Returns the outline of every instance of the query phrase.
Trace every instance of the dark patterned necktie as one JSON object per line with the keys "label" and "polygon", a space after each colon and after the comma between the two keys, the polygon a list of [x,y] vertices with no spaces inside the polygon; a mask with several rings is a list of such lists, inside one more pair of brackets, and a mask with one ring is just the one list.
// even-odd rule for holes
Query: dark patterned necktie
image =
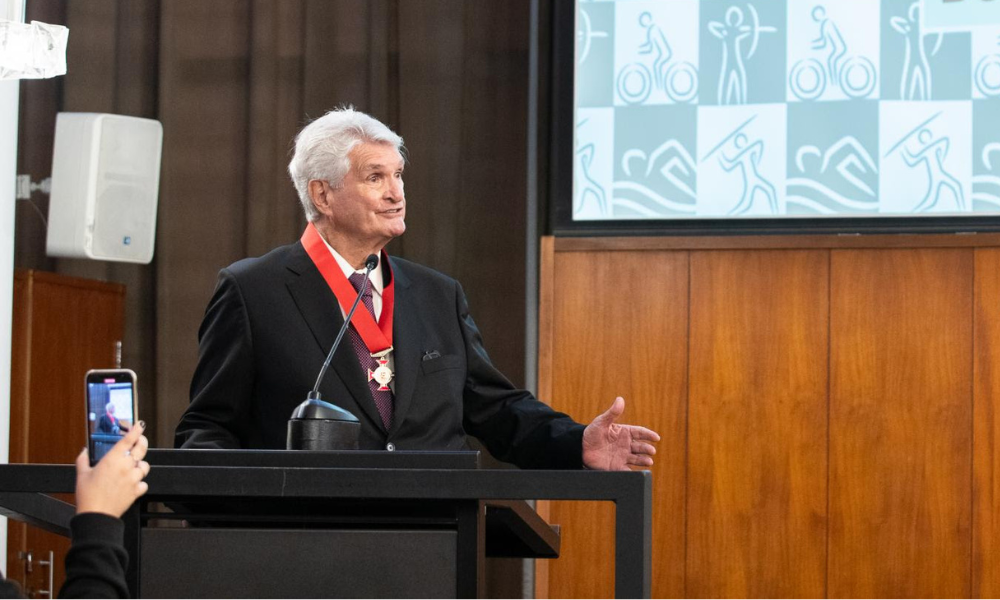
{"label": "dark patterned necktie", "polygon": [[[392,422],[394,401],[391,389],[379,391],[380,383],[368,377],[368,373],[378,368],[377,360],[371,354],[366,344],[353,326],[349,328],[353,347],[358,358],[363,373],[368,380],[369,389],[385,428],[389,429]],[[370,314],[375,318],[371,285],[370,283],[365,287],[365,291],[362,297],[362,301]],[[363,273],[355,273],[350,276],[349,280],[356,291],[360,292],[366,278]]]}

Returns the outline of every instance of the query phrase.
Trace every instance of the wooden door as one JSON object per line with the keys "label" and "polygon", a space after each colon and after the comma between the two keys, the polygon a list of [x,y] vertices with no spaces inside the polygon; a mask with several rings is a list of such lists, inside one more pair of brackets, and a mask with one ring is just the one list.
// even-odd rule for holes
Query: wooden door
{"label": "wooden door", "polygon": [[[85,414],[84,375],[89,368],[115,368],[124,324],[124,286],[35,271],[20,271],[15,274],[13,306],[10,456],[10,463],[72,463],[85,445]],[[7,576],[20,582],[28,598],[53,597],[65,578],[64,559],[69,546],[68,539],[19,523],[9,521]]]}

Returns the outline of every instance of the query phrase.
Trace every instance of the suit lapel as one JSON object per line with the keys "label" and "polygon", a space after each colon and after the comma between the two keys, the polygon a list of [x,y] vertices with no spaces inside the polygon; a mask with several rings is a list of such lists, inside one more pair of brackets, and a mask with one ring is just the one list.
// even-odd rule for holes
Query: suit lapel
{"label": "suit lapel", "polygon": [[403,421],[410,406],[416,381],[420,358],[419,341],[421,337],[420,322],[418,318],[418,310],[411,293],[409,280],[400,270],[398,264],[390,258],[395,290],[393,336],[395,379],[394,399],[395,403],[391,432],[397,431]]}
{"label": "suit lapel", "polygon": [[[334,295],[320,273],[299,243],[295,253],[286,266],[295,275],[289,278],[286,285],[297,307],[310,329],[324,357],[329,351],[344,320]],[[378,428],[385,430],[357,359],[352,349],[348,331],[331,361],[332,370],[337,374],[357,403]]]}

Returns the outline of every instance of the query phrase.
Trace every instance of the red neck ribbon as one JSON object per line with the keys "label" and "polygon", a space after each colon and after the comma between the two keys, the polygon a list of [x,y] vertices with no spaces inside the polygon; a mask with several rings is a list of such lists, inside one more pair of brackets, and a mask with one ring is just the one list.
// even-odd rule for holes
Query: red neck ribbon
{"label": "red neck ribbon", "polygon": [[[372,354],[381,352],[392,347],[393,308],[394,304],[394,279],[391,275],[391,268],[387,259],[387,254],[383,251],[379,262],[383,267],[383,281],[388,276],[389,283],[384,287],[382,295],[382,308],[378,324],[368,310],[356,310],[350,321]],[[300,240],[305,250],[336,297],[345,315],[350,309],[358,293],[343,272],[333,255],[327,248],[322,238],[311,222],[306,228]]]}

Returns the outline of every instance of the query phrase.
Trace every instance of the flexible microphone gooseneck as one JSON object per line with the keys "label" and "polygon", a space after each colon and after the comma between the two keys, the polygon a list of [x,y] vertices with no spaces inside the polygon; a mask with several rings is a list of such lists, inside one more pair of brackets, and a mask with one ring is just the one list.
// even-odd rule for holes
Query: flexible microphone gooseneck
{"label": "flexible microphone gooseneck", "polygon": [[320,400],[321,396],[319,388],[327,370],[338,347],[351,322],[352,317],[358,306],[369,284],[369,274],[379,265],[379,257],[375,254],[370,254],[365,260],[365,279],[363,285],[344,321],[320,371],[314,387],[307,395],[307,400]]}

